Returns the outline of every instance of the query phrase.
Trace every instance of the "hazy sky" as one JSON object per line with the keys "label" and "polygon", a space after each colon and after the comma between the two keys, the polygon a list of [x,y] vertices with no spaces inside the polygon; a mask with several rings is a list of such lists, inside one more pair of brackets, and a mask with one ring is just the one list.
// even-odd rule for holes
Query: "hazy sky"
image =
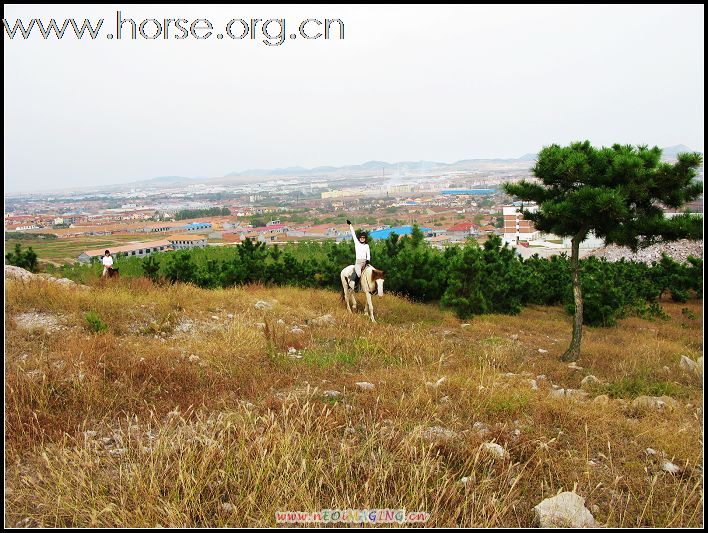
{"label": "hazy sky", "polygon": [[[219,6],[5,6],[5,18],[12,27],[19,17],[27,26],[32,18],[51,19],[105,19],[99,38],[78,40],[70,28],[62,40],[4,36],[4,167],[6,192],[119,183],[166,175],[213,177],[251,168],[356,164],[373,159],[391,161],[428,159],[447,162],[476,157],[517,157],[548,144],[588,139],[597,145],[623,143],[669,146],[681,143],[703,152],[704,6],[457,7]],[[144,19],[189,19],[209,19],[218,34],[231,19],[285,19],[285,35],[296,33],[301,20],[337,18],[344,22],[344,39],[289,39],[279,46],[265,46],[258,22],[256,39],[148,39],[129,40],[129,23],[121,40],[106,38],[115,28],[116,11],[140,24]],[[321,29],[311,22],[306,28],[311,36]],[[273,37],[280,31],[277,23],[268,26]],[[243,29],[238,22],[231,31],[239,36]],[[155,33],[155,26],[148,22],[144,31]]]}

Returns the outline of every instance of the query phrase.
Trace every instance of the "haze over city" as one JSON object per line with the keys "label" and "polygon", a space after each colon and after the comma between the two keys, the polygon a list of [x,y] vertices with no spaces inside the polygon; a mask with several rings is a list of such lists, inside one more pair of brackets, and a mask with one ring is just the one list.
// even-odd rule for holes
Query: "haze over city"
{"label": "haze over city", "polygon": [[429,7],[217,6],[44,7],[12,6],[5,9],[5,20],[44,18],[104,19],[112,25],[118,9],[126,19],[209,18],[217,28],[231,18],[285,18],[288,34],[304,18],[342,19],[345,37],[326,40],[286,40],[282,46],[268,47],[259,40],[79,40],[70,35],[57,39],[5,39],[5,191],[13,192],[107,185],[172,175],[210,178],[257,168],[340,166],[379,160],[391,162],[429,160],[448,163],[471,158],[515,158],[538,151],[543,145],[589,139],[596,145],[623,143],[669,146],[683,144],[703,152],[703,6],[595,6]]}

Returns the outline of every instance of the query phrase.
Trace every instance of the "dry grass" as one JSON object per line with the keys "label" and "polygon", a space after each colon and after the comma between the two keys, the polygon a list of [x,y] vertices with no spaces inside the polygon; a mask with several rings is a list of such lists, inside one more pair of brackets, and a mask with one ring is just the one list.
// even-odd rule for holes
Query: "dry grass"
{"label": "dry grass", "polygon": [[[125,279],[81,292],[39,280],[26,284],[8,281],[6,297],[6,519],[11,525],[132,527],[175,526],[273,526],[275,510],[317,511],[326,508],[403,508],[430,512],[430,526],[528,527],[533,522],[533,505],[561,490],[577,490],[598,520],[612,526],[702,526],[702,383],[679,369],[680,355],[696,358],[702,354],[702,304],[665,304],[670,320],[627,319],[613,329],[586,329],[579,371],[558,361],[569,340],[570,318],[559,308],[528,308],[517,317],[479,316],[465,326],[450,313],[390,296],[374,300],[378,323],[373,326],[362,313],[350,317],[334,292],[251,286],[211,292],[184,285],[157,288],[147,281]],[[612,385],[616,394],[631,399],[626,379],[645,387],[666,387],[681,403],[675,411],[637,414],[618,399],[608,405],[548,397],[548,382],[572,389],[589,373]],[[676,476],[662,471],[657,459],[645,454],[647,446],[660,451],[684,470]],[[495,461],[479,452],[480,443],[493,441],[504,446],[510,457]],[[90,333],[84,315],[94,310],[110,328],[106,333]],[[51,317],[65,328],[56,333],[43,330],[41,317]],[[420,436],[435,426],[451,431],[448,437],[429,439]],[[34,330],[17,318],[30,312],[40,317]],[[534,391],[527,380],[540,374],[547,376]],[[359,380],[375,384],[371,392],[354,386]],[[258,299],[272,303],[272,310],[256,310]],[[490,432],[483,436],[472,426],[484,423]],[[334,318],[330,323],[313,320],[327,313]],[[338,399],[325,396],[325,390],[340,391]],[[698,318],[681,314],[687,306]]]}

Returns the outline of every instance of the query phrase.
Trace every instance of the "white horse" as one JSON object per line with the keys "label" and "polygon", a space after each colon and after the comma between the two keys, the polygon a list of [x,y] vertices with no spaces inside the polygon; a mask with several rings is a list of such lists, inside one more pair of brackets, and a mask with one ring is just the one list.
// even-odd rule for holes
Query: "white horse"
{"label": "white horse", "polygon": [[[362,272],[360,283],[361,290],[365,293],[367,304],[364,311],[369,314],[372,322],[376,322],[374,317],[371,294],[376,290],[379,297],[383,297],[384,271],[375,269],[372,265],[368,265]],[[349,282],[354,272],[354,265],[350,265],[342,270],[340,276],[344,293],[344,300],[346,301],[348,310],[353,313],[352,308],[356,310],[357,304],[354,292],[349,286]]]}

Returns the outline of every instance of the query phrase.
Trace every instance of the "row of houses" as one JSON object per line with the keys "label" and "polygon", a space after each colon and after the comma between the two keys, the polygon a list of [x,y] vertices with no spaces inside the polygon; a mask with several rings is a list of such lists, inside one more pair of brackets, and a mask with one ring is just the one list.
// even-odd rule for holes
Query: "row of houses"
{"label": "row of houses", "polygon": [[[207,246],[208,240],[205,235],[180,234],[169,237],[163,240],[131,243],[120,246],[107,248],[111,255],[115,257],[121,256],[138,257],[145,257],[153,253],[184,249],[203,248]],[[78,261],[82,263],[89,263],[93,260],[104,256],[106,248],[83,251],[78,257]]]}

